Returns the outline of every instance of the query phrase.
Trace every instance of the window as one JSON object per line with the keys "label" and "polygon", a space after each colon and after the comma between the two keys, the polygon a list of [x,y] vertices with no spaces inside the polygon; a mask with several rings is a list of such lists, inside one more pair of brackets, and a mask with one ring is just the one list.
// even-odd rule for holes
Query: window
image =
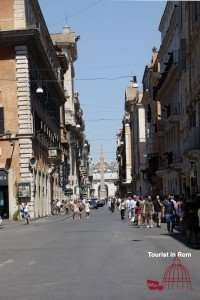
{"label": "window", "polygon": [[4,108],[2,107],[0,107],[0,135],[3,135],[5,130],[4,125]]}

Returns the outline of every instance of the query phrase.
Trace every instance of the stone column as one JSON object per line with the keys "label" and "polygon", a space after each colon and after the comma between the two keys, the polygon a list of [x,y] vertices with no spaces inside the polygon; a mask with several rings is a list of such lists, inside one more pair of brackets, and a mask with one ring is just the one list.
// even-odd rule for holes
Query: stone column
{"label": "stone column", "polygon": [[17,88],[18,110],[18,124],[19,146],[19,151],[20,155],[19,159],[20,171],[20,182],[29,182],[31,185],[31,201],[29,205],[31,217],[34,217],[34,197],[33,190],[34,188],[33,175],[30,169],[30,159],[33,155],[32,144],[32,140],[33,126],[31,108],[31,95],[30,86],[29,69],[29,65],[28,50],[26,46],[15,46],[16,58],[16,82]]}
{"label": "stone column", "polygon": [[126,155],[126,181],[127,183],[131,183],[132,179],[131,170],[132,172],[132,163],[131,146],[131,132],[130,125],[131,124],[127,123],[125,125],[125,139]]}

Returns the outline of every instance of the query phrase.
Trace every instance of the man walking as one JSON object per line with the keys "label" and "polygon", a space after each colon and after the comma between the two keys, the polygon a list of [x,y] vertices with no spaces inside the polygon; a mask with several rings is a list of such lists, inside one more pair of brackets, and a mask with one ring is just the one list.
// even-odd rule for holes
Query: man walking
{"label": "man walking", "polygon": [[155,220],[156,223],[158,228],[162,227],[161,226],[161,218],[162,208],[162,204],[160,200],[160,196],[158,195],[157,194],[156,198],[153,203],[154,206]]}
{"label": "man walking", "polygon": [[169,233],[173,233],[173,230],[175,226],[175,209],[174,204],[172,200],[172,198],[170,195],[169,198],[164,200],[163,204],[165,209],[164,212],[167,225],[167,229]]}
{"label": "man walking", "polygon": [[135,214],[136,201],[130,197],[128,197],[128,199],[126,203],[126,205],[128,212],[128,216],[129,220],[133,220],[134,222]]}

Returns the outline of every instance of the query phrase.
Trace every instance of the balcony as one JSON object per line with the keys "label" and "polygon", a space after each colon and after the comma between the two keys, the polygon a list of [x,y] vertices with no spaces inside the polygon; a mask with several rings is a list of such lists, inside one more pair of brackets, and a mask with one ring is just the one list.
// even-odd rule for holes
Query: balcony
{"label": "balcony", "polygon": [[168,116],[168,121],[171,123],[178,123],[181,121],[181,117],[180,108],[179,110],[178,106],[175,106],[169,105],[170,109]]}
{"label": "balcony", "polygon": [[161,171],[167,169],[181,170],[182,166],[182,161],[183,161],[181,156],[179,152],[171,151],[172,152],[168,152],[164,153],[162,157],[160,157],[159,162],[159,170]]}
{"label": "balcony", "polygon": [[[170,52],[168,53],[169,57],[168,61],[165,63],[165,67],[164,71],[159,75],[161,75],[157,85],[153,89],[153,96],[154,100],[157,100],[157,96],[159,92],[163,87],[167,80],[168,82],[170,80],[170,82],[173,75],[175,71],[176,73],[179,69],[180,59],[180,50],[175,50],[177,51]],[[170,77],[169,75],[170,72]],[[170,79],[168,80],[166,79]]]}
{"label": "balcony", "polygon": [[200,154],[200,127],[197,127],[190,129],[190,131],[183,143],[183,147],[184,153],[185,155],[195,153]]}

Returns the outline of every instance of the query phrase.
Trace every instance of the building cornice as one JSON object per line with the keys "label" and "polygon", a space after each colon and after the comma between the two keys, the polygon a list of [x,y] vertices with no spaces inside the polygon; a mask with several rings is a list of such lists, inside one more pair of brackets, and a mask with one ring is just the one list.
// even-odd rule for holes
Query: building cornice
{"label": "building cornice", "polygon": [[61,85],[61,83],[57,78],[54,70],[50,62],[45,48],[42,41],[39,30],[35,28],[32,28],[28,29],[16,30],[4,31],[0,31],[0,45],[2,45],[5,47],[11,46],[12,47],[24,45],[27,45],[30,53],[34,51],[38,53],[38,57],[42,57],[41,58],[46,64],[49,75],[48,81],[52,81],[52,85],[53,83],[55,88],[59,96],[57,99],[59,105],[60,105],[64,104],[66,100],[65,97],[64,90]]}

